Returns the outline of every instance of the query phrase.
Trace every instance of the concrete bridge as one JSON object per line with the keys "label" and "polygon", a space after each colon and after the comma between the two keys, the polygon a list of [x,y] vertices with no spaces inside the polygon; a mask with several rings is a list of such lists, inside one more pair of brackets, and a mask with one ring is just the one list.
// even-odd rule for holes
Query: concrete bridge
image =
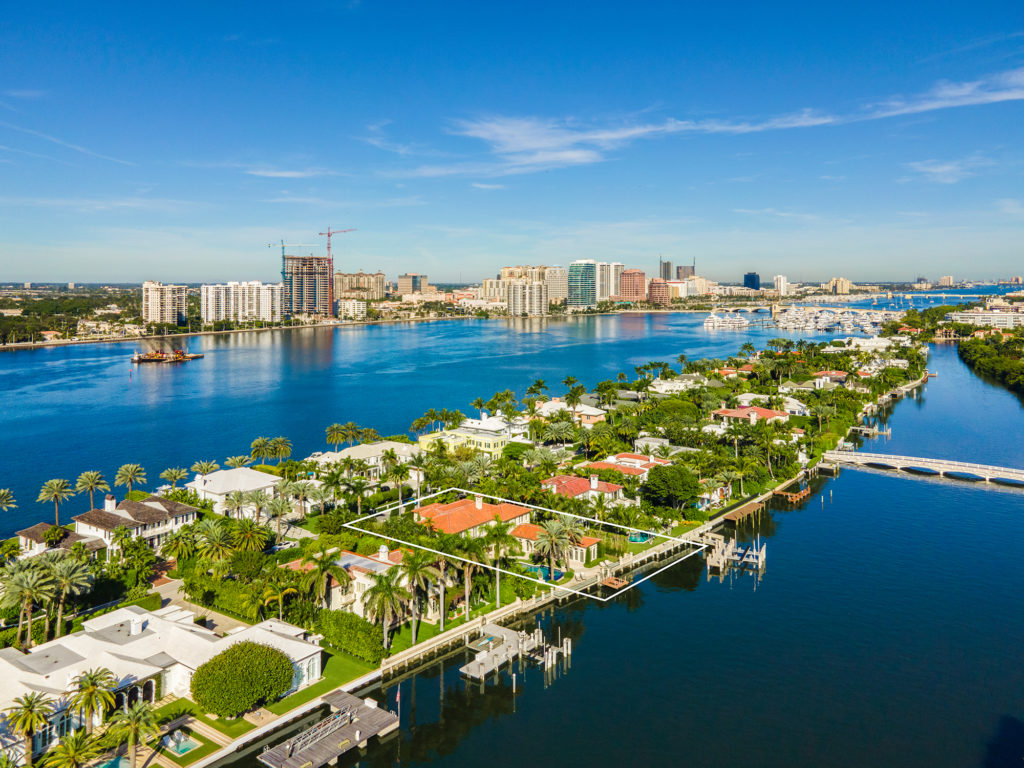
{"label": "concrete bridge", "polygon": [[1024,469],[995,466],[949,460],[851,451],[827,451],[822,458],[831,463],[892,469],[917,471],[945,476],[955,475],[962,478],[983,480],[989,482],[1024,483]]}

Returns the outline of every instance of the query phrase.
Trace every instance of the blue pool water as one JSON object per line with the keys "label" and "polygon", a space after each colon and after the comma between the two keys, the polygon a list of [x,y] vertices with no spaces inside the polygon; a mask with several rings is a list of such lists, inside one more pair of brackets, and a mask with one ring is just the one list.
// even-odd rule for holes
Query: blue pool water
{"label": "blue pool water", "polygon": [[[526,570],[538,575],[545,581],[551,581],[550,574],[550,568],[546,566],[541,566],[534,564],[529,564],[524,566]],[[564,572],[555,568],[555,581],[557,581],[564,576]]]}

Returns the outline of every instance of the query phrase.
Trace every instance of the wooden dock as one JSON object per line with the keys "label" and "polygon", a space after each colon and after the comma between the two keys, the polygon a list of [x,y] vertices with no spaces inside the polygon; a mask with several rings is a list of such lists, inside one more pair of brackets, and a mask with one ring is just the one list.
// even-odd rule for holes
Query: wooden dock
{"label": "wooden dock", "polygon": [[791,504],[795,504],[807,498],[811,495],[811,488],[808,486],[797,492],[790,492],[777,490],[774,495],[781,497]]}
{"label": "wooden dock", "polygon": [[340,756],[353,749],[366,747],[369,739],[375,736],[383,737],[399,728],[399,718],[392,712],[378,708],[374,699],[361,699],[338,689],[324,696],[322,700],[331,707],[332,712],[328,717],[277,746],[265,749],[256,759],[269,768],[318,768],[336,761]]}
{"label": "wooden dock", "polygon": [[617,590],[625,587],[630,583],[629,580],[611,576],[610,576],[599,582],[602,586]]}
{"label": "wooden dock", "polygon": [[764,508],[764,503],[755,501],[744,505],[723,515],[722,519],[734,525],[738,524],[742,520],[762,511]]}

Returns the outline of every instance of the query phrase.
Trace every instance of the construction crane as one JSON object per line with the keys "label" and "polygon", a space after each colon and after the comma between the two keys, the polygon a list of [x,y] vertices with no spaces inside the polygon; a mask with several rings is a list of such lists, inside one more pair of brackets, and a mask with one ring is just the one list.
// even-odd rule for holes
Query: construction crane
{"label": "construction crane", "polygon": [[[280,242],[281,253],[282,257],[282,282],[285,282],[285,259],[286,255],[285,248],[290,247],[296,248],[303,247],[319,247],[319,244],[285,244],[282,238]],[[277,244],[271,243],[266,247],[273,248],[277,247]]]}
{"label": "construction crane", "polygon": [[[326,232],[319,233],[320,236],[327,236],[327,255],[328,259],[332,259],[331,244],[331,238],[333,235],[357,231],[356,229],[332,230],[329,226]],[[333,260],[331,262],[333,266]]]}

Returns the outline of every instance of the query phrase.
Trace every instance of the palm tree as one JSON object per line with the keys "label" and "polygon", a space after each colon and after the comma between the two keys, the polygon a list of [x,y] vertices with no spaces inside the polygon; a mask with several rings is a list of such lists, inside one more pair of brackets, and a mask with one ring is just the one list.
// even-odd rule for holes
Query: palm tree
{"label": "palm tree", "polygon": [[291,495],[294,500],[298,502],[302,520],[305,521],[306,517],[306,508],[305,501],[309,499],[314,487],[309,481],[299,481],[292,484],[291,491]]}
{"label": "palm tree", "polygon": [[46,768],[84,768],[96,758],[103,750],[99,740],[82,730],[78,730],[65,735],[44,757],[41,763]]}
{"label": "palm tree", "polygon": [[175,531],[168,535],[161,546],[161,554],[164,558],[177,561],[187,560],[194,556],[196,549],[196,540],[194,529],[190,526]]}
{"label": "palm tree", "polygon": [[312,487],[309,497],[311,501],[319,506],[320,514],[322,517],[325,513],[325,507],[327,503],[334,501],[334,493],[325,485]]}
{"label": "palm tree", "polygon": [[32,608],[36,605],[44,605],[55,596],[55,587],[53,578],[45,569],[36,567],[25,570],[17,587],[28,615],[26,648],[31,648],[33,644],[33,635],[32,631],[34,613]]}
{"label": "palm tree", "polygon": [[578,379],[570,375],[562,380],[562,384],[568,389],[570,389],[578,383]]}
{"label": "palm tree", "polygon": [[229,518],[231,518],[235,515],[241,519],[242,513],[247,502],[244,491],[234,490],[226,494],[223,504],[223,508]]}
{"label": "palm tree", "polygon": [[144,484],[146,481],[146,474],[144,469],[140,464],[131,463],[122,465],[117,471],[115,478],[115,486],[125,485],[128,489],[128,495],[132,492],[133,486],[137,484]]}
{"label": "palm tree", "polygon": [[233,546],[240,551],[261,552],[265,549],[269,534],[266,528],[252,519],[237,519],[231,527],[230,538]]}
{"label": "palm tree", "polygon": [[429,590],[431,582],[439,578],[440,573],[432,562],[430,553],[423,551],[406,552],[403,557],[400,570],[405,579],[407,587],[411,594],[412,624],[412,645],[417,644],[419,614],[419,607],[421,595]]}
{"label": "palm tree", "polygon": [[268,497],[262,490],[255,490],[244,493],[247,503],[255,509],[255,518],[258,522],[262,515],[262,511],[266,506],[268,502]]}
{"label": "palm tree", "polygon": [[251,443],[250,450],[250,455],[255,459],[262,461],[272,457],[272,452],[269,439],[265,437],[258,437]]}
{"label": "palm tree", "polygon": [[575,430],[573,426],[570,422],[562,421],[557,421],[550,424],[545,431],[544,436],[545,442],[560,442],[563,448],[575,436]]}
{"label": "palm tree", "polygon": [[339,423],[333,423],[325,429],[327,443],[333,446],[335,452],[337,452],[338,446],[340,443],[345,441],[345,430],[343,425]]}
{"label": "palm tree", "polygon": [[110,492],[110,486],[99,471],[92,470],[81,473],[77,479],[75,489],[77,493],[88,492],[90,501],[90,509],[95,509],[94,498],[94,493],[97,491]]}
{"label": "palm tree", "polygon": [[118,553],[119,560],[123,558],[126,546],[129,545],[133,537],[131,530],[127,526],[121,525],[115,528],[111,536],[111,543]]}
{"label": "palm tree", "polygon": [[185,479],[188,477],[188,471],[182,467],[174,467],[165,469],[158,477],[172,484],[172,490],[176,490],[176,483]]}
{"label": "palm tree", "polygon": [[540,556],[548,559],[549,565],[548,580],[554,582],[555,566],[557,561],[562,558],[570,543],[570,537],[561,521],[557,520],[549,520],[542,523],[535,542],[535,550]]}
{"label": "palm tree", "polygon": [[470,608],[470,602],[472,583],[472,575],[477,566],[481,564],[485,558],[484,546],[481,539],[461,537],[456,540],[457,553],[464,559],[460,561],[460,566],[463,570],[465,611],[465,620],[469,622]]}
{"label": "palm tree", "polygon": [[219,464],[214,461],[208,460],[201,460],[194,463],[191,467],[191,471],[200,475],[205,476],[219,470]]}
{"label": "palm tree", "polygon": [[286,598],[290,595],[297,595],[299,590],[281,581],[275,581],[270,583],[265,587],[263,595],[264,606],[277,602],[279,615],[279,620],[283,621],[283,606]]}
{"label": "palm tree", "polygon": [[0,511],[5,512],[12,508],[16,508],[17,506],[12,492],[8,489],[4,488],[0,488]]}
{"label": "palm tree", "polygon": [[326,608],[330,608],[328,597],[333,582],[343,585],[349,584],[351,578],[347,570],[338,565],[331,555],[333,554],[327,546],[322,546],[309,549],[301,561],[303,566],[309,565],[313,567],[305,573],[303,586],[307,590],[311,590],[318,603]]}
{"label": "palm tree", "polygon": [[240,468],[252,463],[252,457],[243,455],[241,455],[228,457],[224,463],[230,468]]}
{"label": "palm tree", "polygon": [[271,453],[269,457],[276,458],[279,465],[283,459],[290,457],[292,450],[292,443],[287,437],[281,436],[272,438],[269,442],[269,446]]}
{"label": "palm tree", "polygon": [[500,517],[496,516],[494,524],[488,528],[483,538],[485,546],[491,550],[492,562],[496,568],[495,574],[496,580],[496,607],[501,608],[500,578],[501,574],[500,569],[506,564],[507,554],[520,551],[518,540],[510,534],[511,524],[501,522]]}
{"label": "palm tree", "polygon": [[59,519],[59,508],[60,504],[74,496],[75,492],[72,488],[68,480],[61,478],[57,478],[46,481],[41,488],[37,502],[42,503],[53,502],[55,509],[55,526],[60,526]]}
{"label": "palm tree", "polygon": [[56,619],[56,637],[60,637],[63,633],[63,617],[66,598],[69,596],[74,597],[84,594],[91,587],[93,580],[92,574],[86,564],[69,557],[64,557],[54,563],[51,574],[58,596],[58,605]]}
{"label": "palm tree", "polygon": [[404,481],[408,479],[410,475],[410,470],[408,466],[402,463],[397,463],[389,468],[386,474],[389,479],[393,481],[398,491],[398,500],[400,507],[402,503],[402,489]]}
{"label": "palm tree", "polygon": [[6,710],[8,725],[15,733],[21,735],[24,739],[24,756],[26,768],[31,768],[33,755],[33,737],[36,732],[47,725],[49,717],[53,709],[53,701],[47,696],[39,692],[31,691],[21,696],[13,699],[13,705]]}
{"label": "palm tree", "polygon": [[230,534],[225,526],[220,520],[206,519],[198,524],[197,531],[199,535],[198,552],[201,557],[215,562],[227,560],[231,555],[233,551]]}
{"label": "palm tree", "polygon": [[272,518],[276,519],[276,543],[280,545],[281,539],[281,522],[282,518],[292,512],[292,508],[288,499],[281,497],[275,497],[268,502],[266,508],[267,515]]}
{"label": "palm tree", "polygon": [[159,736],[160,730],[156,714],[152,705],[148,702],[138,701],[126,710],[117,710],[111,719],[108,733],[114,741],[127,744],[131,753],[131,768],[136,768],[138,744]]}
{"label": "palm tree", "polygon": [[411,598],[410,592],[400,585],[402,574],[399,569],[392,568],[382,573],[370,574],[373,585],[363,593],[363,603],[370,617],[375,621],[381,621],[383,629],[383,640],[385,649],[390,649],[390,625],[402,615],[405,605]]}
{"label": "palm tree", "polygon": [[342,425],[344,438],[347,443],[351,446],[363,436],[363,430],[360,429],[358,425],[351,421],[349,421]]}
{"label": "palm tree", "polygon": [[114,691],[118,682],[116,677],[108,668],[101,667],[88,670],[75,677],[72,681],[73,688],[70,697],[70,706],[72,710],[81,714],[85,722],[85,730],[87,734],[92,734],[96,715],[101,716],[114,706],[115,700]]}

